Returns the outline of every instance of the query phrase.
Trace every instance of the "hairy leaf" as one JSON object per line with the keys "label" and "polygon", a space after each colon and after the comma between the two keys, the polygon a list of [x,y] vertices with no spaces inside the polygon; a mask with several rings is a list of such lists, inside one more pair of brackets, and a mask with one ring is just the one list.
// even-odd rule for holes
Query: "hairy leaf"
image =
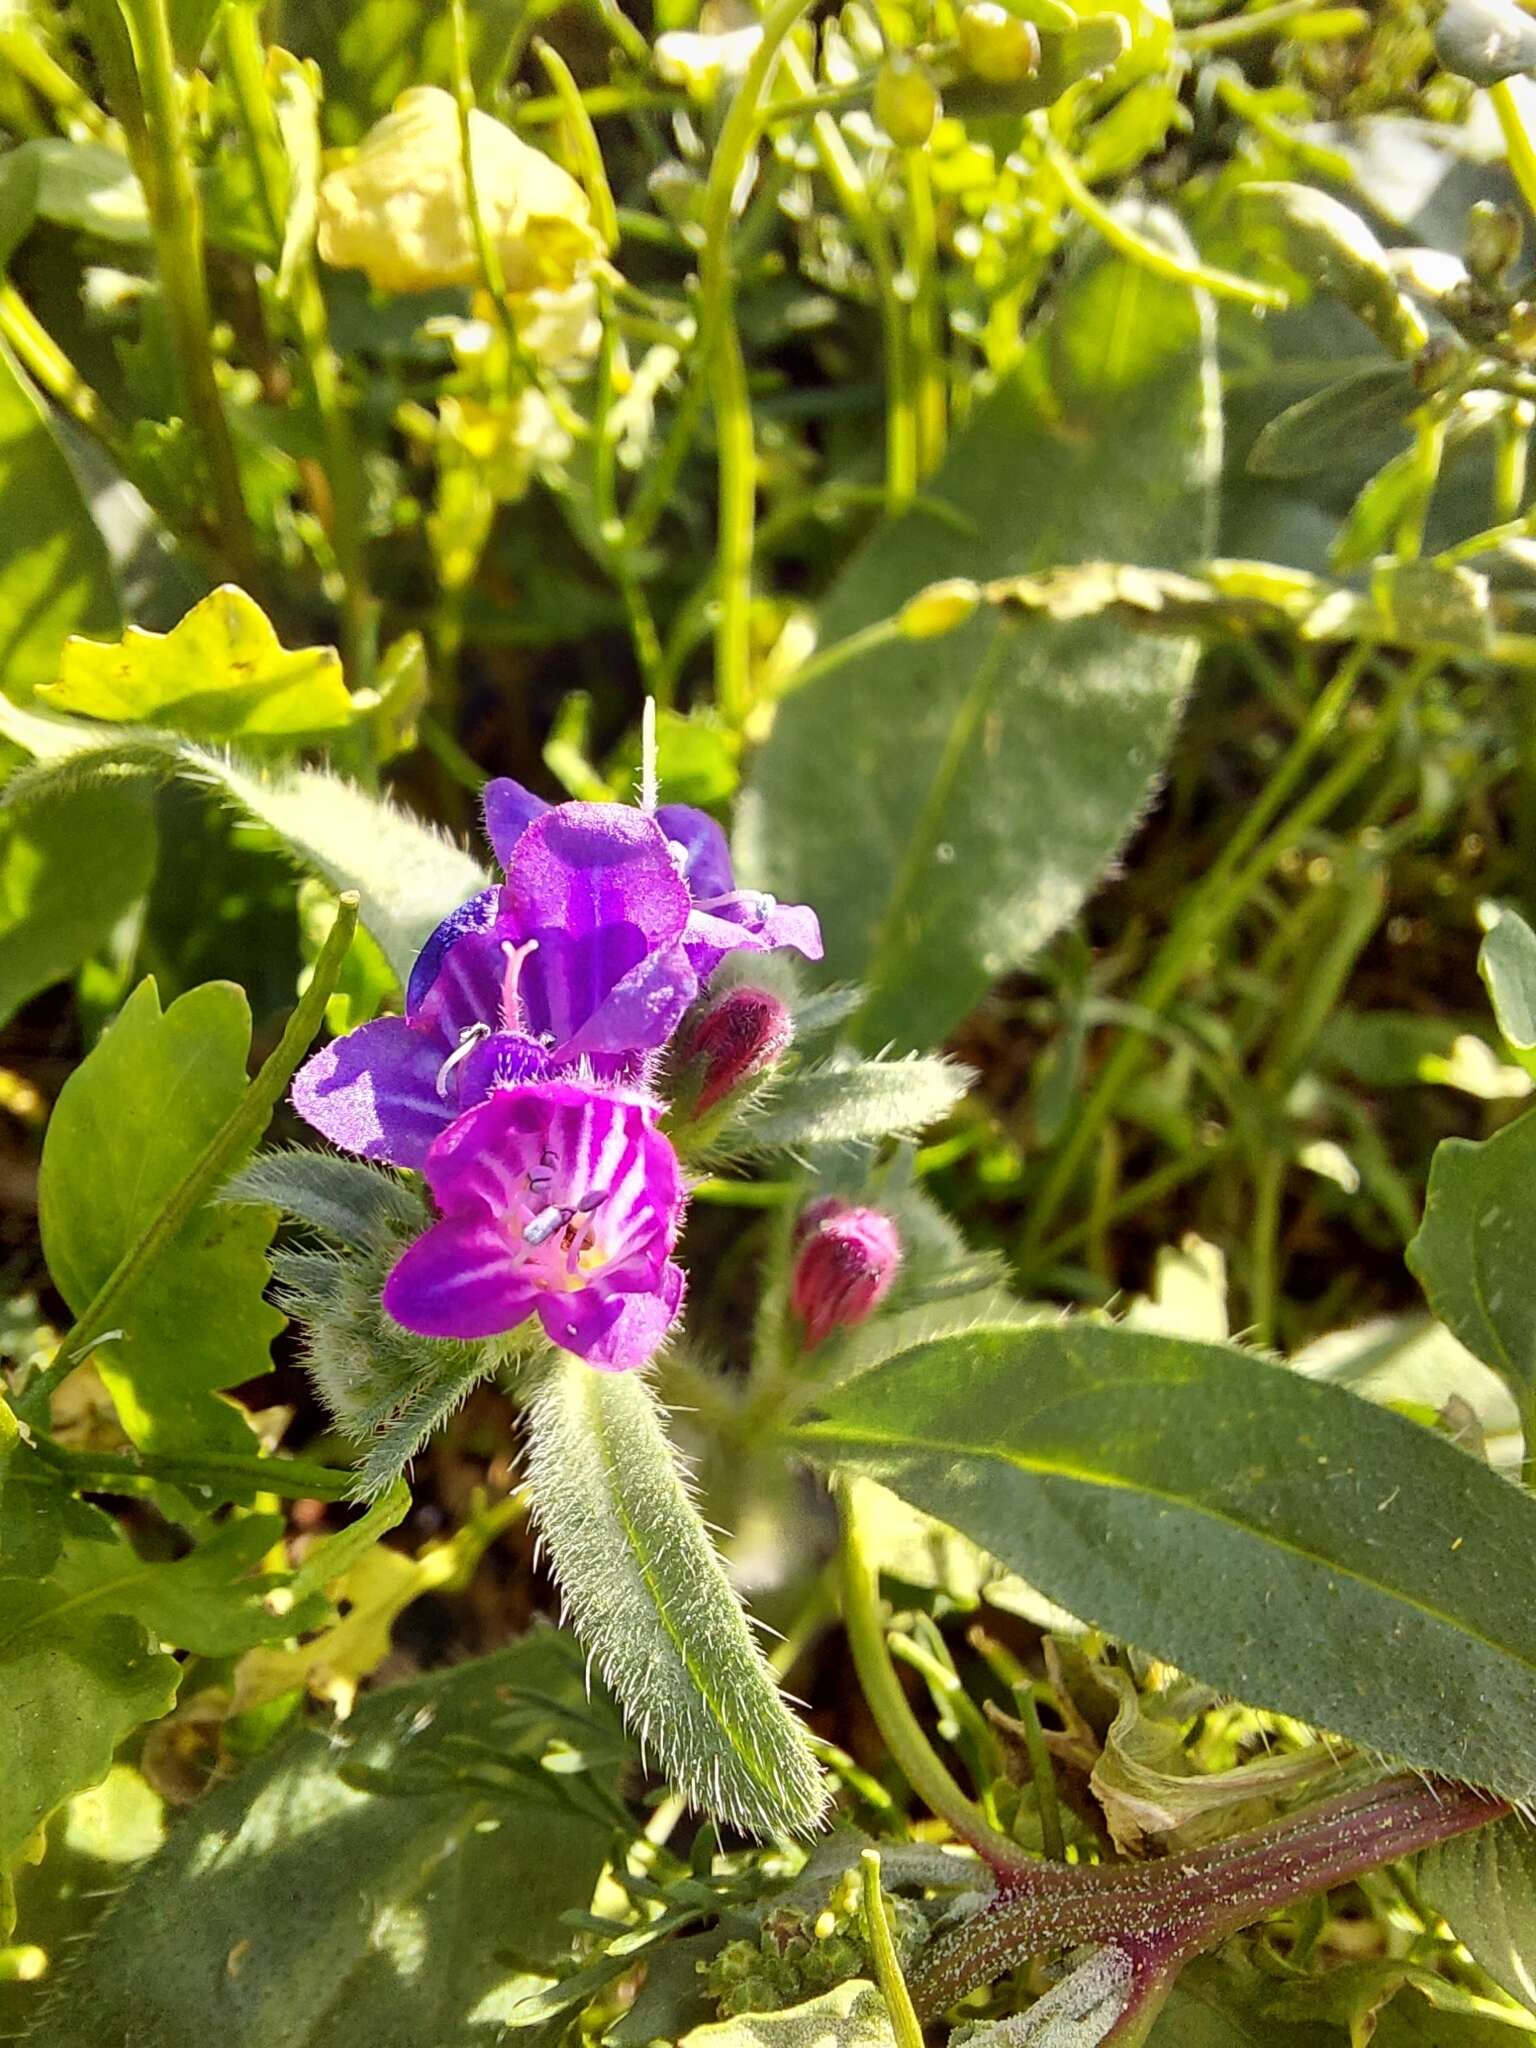
{"label": "hairy leaf", "polygon": [[0,492],[13,533],[26,533],[26,545],[8,544],[0,555],[0,684],[8,696],[24,703],[40,683],[52,680],[66,635],[77,629],[116,631],[120,613],[106,544],[90,516],[74,474],[52,428],[47,412],[6,346],[0,342]]}
{"label": "hairy leaf", "polygon": [[143,790],[103,788],[60,793],[0,823],[0,1024],[6,1023],[31,996],[74,973],[110,936],[115,926],[148,889],[154,868],[156,841],[153,817]]}
{"label": "hairy leaf", "polygon": [[[244,1094],[251,1022],[244,994],[230,983],[211,983],[189,992],[162,1013],[154,980],[145,980],[62,1090],[48,1127],[39,1184],[39,1215],[44,1248],[54,1281],[76,1315],[81,1313],[193,1165]],[[269,1347],[283,1320],[262,1298],[268,1275],[265,1253],[275,1220],[272,1211],[208,1208],[194,1214],[175,1242],[127,1298],[117,1339],[97,1346],[96,1361],[131,1439],[145,1449],[251,1449],[250,1433],[234,1408],[212,1396],[270,1369]]]}
{"label": "hairy leaf", "polygon": [[1508,1993],[1536,2013],[1536,1828],[1520,1816],[1511,1817],[1436,1847],[1418,1858],[1417,1881],[1425,1902],[1442,1915],[1473,1957]]}
{"label": "hairy leaf", "polygon": [[1526,1115],[1482,1143],[1448,1138],[1436,1148],[1431,1165],[1422,1224],[1407,1248],[1406,1259],[1435,1313],[1473,1353],[1500,1374],[1524,1408],[1536,1383],[1536,1272],[1528,1252],[1531,1206],[1536,1187],[1536,1116]]}
{"label": "hairy leaf", "polygon": [[[985,608],[969,625],[942,637],[887,645],[849,661],[785,699],[744,793],[737,845],[744,871],[782,896],[817,903],[827,943],[827,975],[866,982],[871,991],[859,1035],[866,1046],[924,1047],[945,1034],[993,980],[1025,960],[1072,915],[1144,810],[1175,725],[1194,661],[1191,641],[1133,634],[1106,619],[1001,627]],[[823,646],[896,613],[919,589],[943,577],[1005,577],[1096,558],[1173,567],[1207,551],[1219,436],[1208,310],[1194,293],[1120,257],[1098,251],[1077,269],[1056,312],[957,440],[927,491],[955,515],[941,520],[921,505],[880,530],[831,591],[820,626]]]}
{"label": "hairy leaf", "polygon": [[446,914],[490,883],[483,869],[439,832],[396,806],[318,768],[268,771],[169,733],[143,732],[23,710],[0,700],[0,736],[12,740],[41,764],[13,784],[12,802],[49,789],[56,777],[72,780],[106,772],[119,763],[142,764],[201,783],[248,817],[270,828],[297,864],[339,891],[355,889],[361,897],[361,916],[403,983],[422,944]]}
{"label": "hairy leaf", "polygon": [[915,1136],[948,1114],[964,1095],[974,1076],[967,1068],[940,1058],[912,1058],[814,1066],[795,1073],[730,1125],[722,1142],[730,1149],[769,1150],[854,1142],[873,1143],[890,1137]]}
{"label": "hairy leaf", "polygon": [[284,650],[262,609],[238,587],[224,584],[199,601],[168,634],[158,634],[130,625],[115,644],[72,636],[63,649],[57,680],[39,687],[37,699],[51,710],[115,722],[160,725],[193,738],[229,741],[303,740],[341,731],[351,722],[352,707],[336,649],[323,646],[291,652]]}
{"label": "hairy leaf", "polygon": [[[555,1735],[591,1749],[593,1716],[612,1721],[583,1702],[580,1661],[553,1631],[491,1656],[365,1698],[337,1737],[304,1731],[199,1802],[109,1908],[76,1966],[63,1972],[33,2039],[43,2048],[296,2048],[494,2048],[506,2009],[570,1940],[560,1915],[586,1906],[609,1844],[609,1826],[559,1798],[559,1781],[526,1766]],[[523,1772],[503,1791],[488,1790],[473,1774],[471,1748],[486,1745]],[[512,1706],[523,1691],[549,1704],[512,1728]],[[363,1773],[370,1788],[400,1780],[402,1796],[356,1786]]]}
{"label": "hairy leaf", "polygon": [[421,1196],[396,1173],[330,1152],[291,1148],[260,1153],[223,1189],[222,1200],[232,1204],[271,1205],[355,1251],[365,1251],[420,1232],[429,1220]]}
{"label": "hairy leaf", "polygon": [[691,1803],[751,1834],[806,1833],[817,1825],[826,1804],[826,1790],[798,1723],[783,1702],[691,1500],[649,1386],[636,1374],[606,1374],[561,1355],[541,1380],[528,1407],[528,1482],[534,1510],[572,1622],[640,1737]]}
{"label": "hairy leaf", "polygon": [[865,1473],[970,1536],[1075,1614],[1252,1703],[1290,1714],[1407,1761],[1524,1799],[1536,1796],[1536,1626],[1523,1565],[1536,1539],[1536,1504],[1445,1440],[1390,1412],[1236,1350],[1109,1325],[1035,1325],[923,1343],[836,1390],[792,1436],[817,1461]]}

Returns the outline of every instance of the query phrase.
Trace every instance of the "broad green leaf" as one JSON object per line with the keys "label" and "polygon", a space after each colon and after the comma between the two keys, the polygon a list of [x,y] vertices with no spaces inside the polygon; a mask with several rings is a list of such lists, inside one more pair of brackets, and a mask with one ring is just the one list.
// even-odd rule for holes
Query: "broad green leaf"
{"label": "broad green leaf", "polygon": [[1520,915],[1506,906],[1483,906],[1486,933],[1479,952],[1478,967],[1500,1030],[1509,1046],[1520,1056],[1536,1054],[1536,934]]}
{"label": "broad green leaf", "polygon": [[1500,1374],[1524,1410],[1536,1385],[1536,1272],[1528,1252],[1531,1205],[1536,1186],[1536,1116],[1526,1114],[1483,1143],[1448,1138],[1436,1148],[1431,1165],[1422,1222],[1405,1255],[1434,1312],[1473,1353]]}
{"label": "broad green leaf", "polygon": [[[789,695],[753,764],[738,818],[741,868],[781,897],[814,902],[822,918],[829,976],[862,981],[872,990],[859,1035],[865,1046],[927,1047],[943,1036],[996,978],[1023,962],[1071,917],[1144,811],[1173,733],[1193,665],[1193,643],[1174,636],[1138,636],[1105,619],[1001,626],[985,607],[966,627],[942,637],[879,647]],[[1096,251],[1072,273],[1063,298],[1018,365],[977,409],[926,492],[954,517],[916,508],[879,530],[829,594],[820,626],[823,647],[898,612],[917,591],[943,577],[1001,578],[1094,559],[1175,567],[1207,552],[1220,438],[1208,309],[1195,294],[1119,257]]]}
{"label": "broad green leaf", "polygon": [[[245,1093],[251,1019],[243,992],[228,983],[211,983],[191,991],[162,1013],[154,980],[145,980],[61,1091],[48,1127],[39,1182],[39,1216],[44,1250],[54,1282],[78,1316],[200,1156]],[[251,1450],[250,1432],[236,1409],[215,1394],[270,1370],[269,1346],[284,1320],[262,1298],[268,1275],[265,1253],[275,1219],[272,1210],[209,1207],[199,1211],[126,1300],[120,1336],[96,1347],[95,1360],[130,1437],[142,1448]]]}
{"label": "broad green leaf", "polygon": [[108,939],[117,923],[147,891],[155,865],[155,827],[145,791],[103,787],[60,793],[0,822],[0,1026],[35,994],[74,973]]}
{"label": "broad green leaf", "polygon": [[1536,1503],[1442,1438],[1388,1411],[1234,1349],[1113,1326],[1079,1323],[979,1331],[915,1347],[830,1393],[821,1416],[798,1425],[791,1436],[817,1462],[866,1474],[973,1538],[1076,1615],[1243,1699],[1334,1731],[1368,1747],[1523,1800],[1536,1796],[1536,1623],[1523,1566],[1536,1539]]}
{"label": "broad green leaf", "polygon": [[[166,1846],[120,1893],[74,1967],[64,1971],[33,2038],[37,2048],[326,2048],[496,2048],[505,2011],[570,1943],[560,1915],[586,1907],[609,1846],[611,1826],[561,1797],[562,1781],[535,1768],[546,1742],[559,1736],[591,1754],[596,1734],[613,1755],[616,1731],[607,1710],[584,1702],[581,1665],[567,1640],[549,1631],[495,1655],[365,1697],[336,1737],[306,1730],[204,1798],[172,1827]],[[488,1745],[503,1762],[478,1779],[475,1753]],[[520,1692],[542,1703],[518,1712]]]}
{"label": "broad green leaf", "polygon": [[118,1743],[142,1723],[166,1713],[174,1702],[180,1669],[173,1658],[151,1647],[141,1626],[127,1615],[98,1608],[73,1608],[59,1601],[46,1581],[0,1581],[0,1939],[11,1925],[7,1904],[9,1880],[31,1837],[65,1799],[105,1778]]}
{"label": "broad green leaf", "polygon": [[38,702],[55,711],[120,723],[158,725],[196,739],[293,742],[343,731],[352,720],[352,706],[336,649],[324,646],[286,652],[261,607],[236,586],[223,584],[197,603],[168,634],[157,634],[131,625],[114,645],[74,636],[64,647],[57,679],[38,688]]}
{"label": "broad green leaf", "polygon": [[884,2001],[877,1987],[864,1979],[853,1979],[803,2004],[772,2012],[750,2013],[693,2029],[682,2039],[687,2048],[894,2048],[895,2037]]}
{"label": "broad green leaf", "polygon": [[53,431],[47,411],[6,346],[0,342],[0,492],[12,536],[25,534],[26,545],[9,544],[0,554],[0,691],[24,704],[39,684],[53,680],[64,639],[75,630],[117,631],[120,621],[108,548],[89,514],[72,470]]}
{"label": "broad green leaf", "polygon": [[1530,2011],[1536,2012],[1536,1831],[1528,1820],[1513,1815],[1493,1825],[1455,1839],[1421,1855],[1417,1864],[1417,1883],[1426,1902],[1447,1921],[1455,1934],[1492,1978]]}
{"label": "broad green leaf", "polygon": [[677,1456],[663,1430],[655,1395],[638,1374],[607,1374],[562,1354],[543,1376],[529,1405],[527,1476],[533,1508],[572,1623],[639,1736],[683,1794],[697,1807],[755,1836],[811,1832],[822,1816],[827,1793],[802,1731],[780,1695],[680,1475]]}
{"label": "broad green leaf", "polygon": [[1334,469],[1341,445],[1353,447],[1391,430],[1407,437],[1403,419],[1420,401],[1410,365],[1396,362],[1371,363],[1287,408],[1266,424],[1246,460],[1250,474],[1277,479],[1302,478]]}
{"label": "broad green leaf", "polygon": [[732,1149],[770,1150],[855,1142],[874,1143],[888,1138],[915,1136],[952,1111],[974,1079],[969,1069],[943,1059],[910,1057],[902,1060],[829,1063],[803,1069],[778,1084],[728,1126],[725,1143]]}
{"label": "broad green leaf", "polygon": [[121,763],[149,765],[197,782],[273,832],[297,864],[339,892],[356,889],[361,897],[362,918],[403,983],[419,950],[443,916],[490,883],[490,876],[446,836],[398,807],[319,769],[269,770],[168,733],[142,732],[25,710],[0,700],[0,736],[16,743],[39,763],[12,792],[13,803],[44,792],[58,775],[70,780],[104,773]]}

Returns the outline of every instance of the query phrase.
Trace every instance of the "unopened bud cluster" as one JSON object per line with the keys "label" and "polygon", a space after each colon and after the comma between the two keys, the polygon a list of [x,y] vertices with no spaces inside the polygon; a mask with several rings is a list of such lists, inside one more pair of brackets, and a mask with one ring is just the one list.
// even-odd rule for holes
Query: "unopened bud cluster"
{"label": "unopened bud cluster", "polygon": [[793,1040],[793,1026],[789,1011],[776,996],[760,988],[742,986],[730,990],[705,1009],[681,1043],[681,1067],[693,1082],[692,1108],[695,1115],[705,1114],[746,1082],[778,1062]]}

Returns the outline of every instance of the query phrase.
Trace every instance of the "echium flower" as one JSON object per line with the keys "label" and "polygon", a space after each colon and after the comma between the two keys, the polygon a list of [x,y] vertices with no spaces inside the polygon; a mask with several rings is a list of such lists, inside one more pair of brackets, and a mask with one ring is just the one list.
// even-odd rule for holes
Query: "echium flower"
{"label": "echium flower", "polygon": [[384,1286],[384,1308],[403,1326],[428,1336],[476,1340],[505,1332],[537,1315],[552,1341],[606,1369],[627,1370],[651,1358],[680,1309],[685,1277],[672,1258],[685,1206],[682,1177],[649,1087],[659,1054],[725,952],[790,945],[819,958],[820,932],[813,912],[736,888],[723,833],[705,814],[677,805],[652,812],[605,804],[547,805],[511,781],[488,786],[486,826],[506,876],[448,916],[424,945],[408,979],[404,1015],[376,1019],[326,1046],[299,1071],[292,1094],[298,1112],[340,1148],[424,1173],[441,1219],[401,1256]]}
{"label": "echium flower", "polygon": [[634,1091],[601,1092],[569,1080],[507,1087],[458,1119],[430,1148],[425,1163],[426,1180],[442,1218],[407,1250],[388,1276],[383,1297],[385,1309],[406,1328],[434,1337],[477,1339],[508,1331],[536,1313],[552,1341],[601,1367],[619,1371],[647,1363],[679,1310],[685,1285],[682,1269],[670,1258],[681,1226],[684,1198],[680,1168],[671,1146],[655,1126],[658,1105]]}

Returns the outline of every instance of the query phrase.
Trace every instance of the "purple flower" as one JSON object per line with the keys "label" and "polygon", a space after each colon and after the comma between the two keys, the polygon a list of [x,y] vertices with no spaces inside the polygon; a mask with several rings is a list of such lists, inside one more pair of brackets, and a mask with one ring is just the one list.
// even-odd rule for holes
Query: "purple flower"
{"label": "purple flower", "polygon": [[684,1196],[679,1166],[669,1142],[655,1127],[656,1107],[641,1094],[598,1091],[571,1080],[558,1080],[504,1088],[464,1114],[429,1149],[423,1170],[442,1218],[409,1248],[391,1270],[382,1295],[387,1312],[407,1329],[432,1337],[478,1339],[510,1331],[536,1313],[552,1342],[607,1370],[644,1366],[659,1346],[681,1307],[685,1275],[671,1257],[681,1224]]}
{"label": "purple flower", "polygon": [[[702,982],[728,951],[764,952],[785,945],[816,961],[823,957],[818,917],[808,906],[779,904],[771,895],[737,888],[724,830],[705,812],[686,805],[663,805],[653,814],[693,901],[684,941],[690,963]],[[525,832],[551,808],[515,781],[500,777],[488,783],[483,801],[486,829],[497,856],[510,870]]]}
{"label": "purple flower", "polygon": [[430,937],[408,979],[405,1016],[376,1019],[326,1046],[297,1074],[292,1097],[298,1112],[342,1149],[398,1165],[420,1167],[438,1134],[492,1091],[576,1068],[603,1079],[631,1079],[668,1038],[697,993],[698,975],[687,942],[694,909],[667,840],[655,821],[626,806],[571,803],[526,816],[506,863],[506,885],[484,891],[454,912]]}

